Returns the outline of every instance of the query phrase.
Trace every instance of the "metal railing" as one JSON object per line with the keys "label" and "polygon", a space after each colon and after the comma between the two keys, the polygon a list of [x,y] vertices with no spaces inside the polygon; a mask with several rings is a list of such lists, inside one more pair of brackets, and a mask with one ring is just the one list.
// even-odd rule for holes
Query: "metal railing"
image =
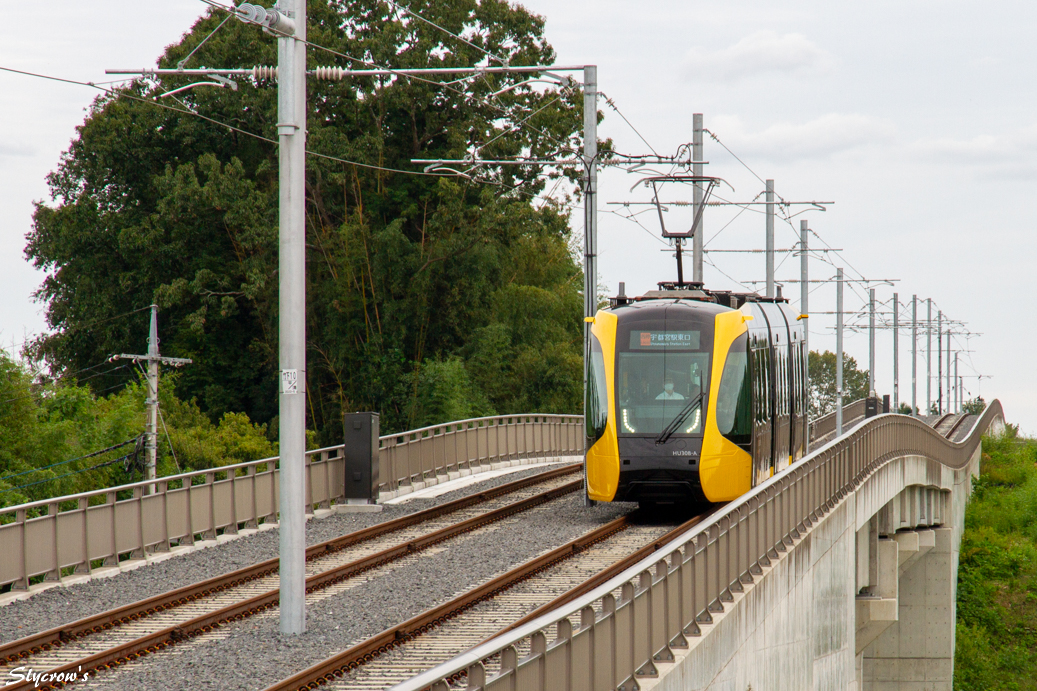
{"label": "metal railing", "polygon": [[[466,673],[468,690],[556,690],[634,688],[634,676],[651,671],[655,661],[673,659],[673,648],[688,646],[686,637],[701,635],[701,626],[712,622],[712,618],[766,566],[873,473],[894,458],[918,454],[936,464],[959,470],[967,467],[979,449],[981,436],[1004,412],[996,399],[976,422],[966,440],[956,443],[948,441],[920,420],[894,413],[875,417],[732,502],[681,537],[594,591],[513,631],[496,638],[398,686],[393,691],[447,690],[447,679]],[[487,675],[491,662],[500,672]]]}
{"label": "metal railing", "polygon": [[[14,520],[0,527],[0,586],[27,589],[31,578],[43,575],[46,580],[60,580],[62,569],[73,569],[75,573],[91,573],[93,562],[101,561],[103,566],[117,566],[121,555],[142,559],[150,552],[169,552],[173,544],[192,545],[197,537],[214,540],[219,533],[237,534],[240,528],[257,528],[261,522],[276,522],[279,496],[277,456],[93,491],[0,508],[0,515]],[[382,496],[394,496],[456,473],[472,472],[501,462],[582,454],[583,416],[559,415],[513,415],[464,420],[381,437],[379,457]],[[306,452],[306,506],[325,508],[343,498],[345,489],[343,445]],[[157,490],[150,495],[145,493],[152,484]]]}
{"label": "metal railing", "polygon": [[[834,411],[813,420],[810,424],[810,432],[811,440],[822,439],[834,433],[836,429],[836,413]],[[865,400],[861,399],[843,407],[844,432],[850,424],[864,417],[865,413]]]}

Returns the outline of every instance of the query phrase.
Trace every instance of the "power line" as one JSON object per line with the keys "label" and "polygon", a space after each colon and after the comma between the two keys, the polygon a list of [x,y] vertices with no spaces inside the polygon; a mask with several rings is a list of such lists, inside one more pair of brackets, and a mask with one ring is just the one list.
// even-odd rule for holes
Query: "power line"
{"label": "power line", "polygon": [[0,481],[6,481],[12,478],[38,472],[62,465],[89,458],[95,457],[138,441],[140,437],[138,436],[100,450],[81,456],[61,461],[45,466],[33,468],[11,475],[0,477]]}
{"label": "power line", "polygon": [[503,65],[508,65],[508,61],[500,57],[456,34],[432,22],[409,8],[398,3],[393,0],[385,0],[390,4],[421,21],[481,52],[487,56],[496,60]]}

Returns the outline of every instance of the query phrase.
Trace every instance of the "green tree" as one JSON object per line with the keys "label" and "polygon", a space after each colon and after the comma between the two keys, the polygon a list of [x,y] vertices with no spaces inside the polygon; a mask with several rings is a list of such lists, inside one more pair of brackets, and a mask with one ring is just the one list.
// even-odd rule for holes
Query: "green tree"
{"label": "green tree", "polygon": [[978,396],[975,398],[964,402],[961,407],[963,413],[971,415],[981,415],[986,407],[986,403],[982,396]]}
{"label": "green tree", "polygon": [[[391,431],[467,412],[577,412],[580,407],[581,272],[573,257],[567,208],[530,200],[545,188],[545,171],[535,166],[480,169],[467,178],[404,175],[387,169],[416,170],[412,158],[510,157],[567,157],[580,146],[582,98],[573,88],[535,90],[528,85],[492,95],[528,77],[484,75],[447,85],[390,77],[308,82],[308,148],[317,154],[355,161],[357,165],[311,155],[307,163],[308,395],[310,424],[327,444],[338,440],[343,411],[381,410],[383,429]],[[155,106],[156,96],[189,81],[176,76],[135,82],[116,96],[99,97],[49,181],[53,203],[37,205],[26,254],[48,276],[38,292],[53,332],[35,343],[30,353],[59,372],[77,369],[143,345],[147,316],[138,310],[156,300],[161,307],[160,333],[165,353],[195,360],[177,381],[177,396],[195,402],[214,424],[235,411],[276,428],[277,308],[277,147],[190,114],[194,112],[276,141],[276,91],[269,82],[244,83],[237,89],[195,89],[181,93],[177,111]],[[484,54],[377,0],[310,1],[308,40],[336,51],[396,67],[439,67],[480,64]],[[544,19],[501,0],[416,0],[411,9],[515,64],[552,64],[555,54],[543,37]],[[240,66],[275,64],[276,42],[253,26],[229,21],[192,56],[192,64]],[[158,60],[161,67],[175,67],[225,18],[213,9]],[[344,58],[312,48],[309,63],[355,66]],[[419,385],[431,375],[442,385],[429,400]],[[98,392],[119,382],[101,376],[89,383]]]}
{"label": "green tree", "polygon": [[[836,354],[829,351],[821,353],[812,350],[809,354],[809,368],[810,386],[809,399],[811,417],[815,418],[834,411],[836,403]],[[843,354],[843,404],[847,405],[868,396],[868,370],[859,370],[855,358]]]}

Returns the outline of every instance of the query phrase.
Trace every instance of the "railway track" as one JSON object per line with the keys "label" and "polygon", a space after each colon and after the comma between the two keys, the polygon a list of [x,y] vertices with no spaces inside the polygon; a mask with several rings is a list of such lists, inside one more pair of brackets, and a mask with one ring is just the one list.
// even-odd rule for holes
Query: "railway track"
{"label": "railway track", "polygon": [[[10,671],[21,666],[50,674],[97,673],[213,632],[229,623],[275,608],[279,598],[278,559],[271,560],[58,627],[0,646],[0,678],[9,679]],[[509,483],[486,491],[336,538],[307,549],[307,598],[318,597],[377,567],[409,557],[438,543],[504,519],[580,489],[582,482],[569,477],[579,471],[582,464],[574,464]],[[4,689],[34,688],[29,681],[6,685]],[[45,682],[36,688],[49,688]]]}
{"label": "railway track", "polygon": [[441,605],[386,630],[270,687],[266,691],[290,691],[320,688],[348,691],[389,688],[466,650],[586,593],[642,559],[692,527],[708,514],[695,517],[675,527],[639,523],[631,514],[618,518],[537,558],[531,560]]}
{"label": "railway track", "polygon": [[957,434],[971,416],[967,414],[961,414],[945,435],[947,439],[954,441]]}

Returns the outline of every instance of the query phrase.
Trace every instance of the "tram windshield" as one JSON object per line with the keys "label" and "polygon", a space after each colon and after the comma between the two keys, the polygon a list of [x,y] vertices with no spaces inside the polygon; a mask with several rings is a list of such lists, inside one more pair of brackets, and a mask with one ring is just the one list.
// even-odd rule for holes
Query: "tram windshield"
{"label": "tram windshield", "polygon": [[638,329],[636,324],[619,343],[617,369],[618,408],[617,412],[619,433],[631,435],[660,435],[697,398],[700,403],[691,407],[677,429],[671,430],[674,435],[701,434],[704,420],[706,396],[699,395],[708,389],[708,375],[710,360],[709,344],[713,339],[697,330]]}

